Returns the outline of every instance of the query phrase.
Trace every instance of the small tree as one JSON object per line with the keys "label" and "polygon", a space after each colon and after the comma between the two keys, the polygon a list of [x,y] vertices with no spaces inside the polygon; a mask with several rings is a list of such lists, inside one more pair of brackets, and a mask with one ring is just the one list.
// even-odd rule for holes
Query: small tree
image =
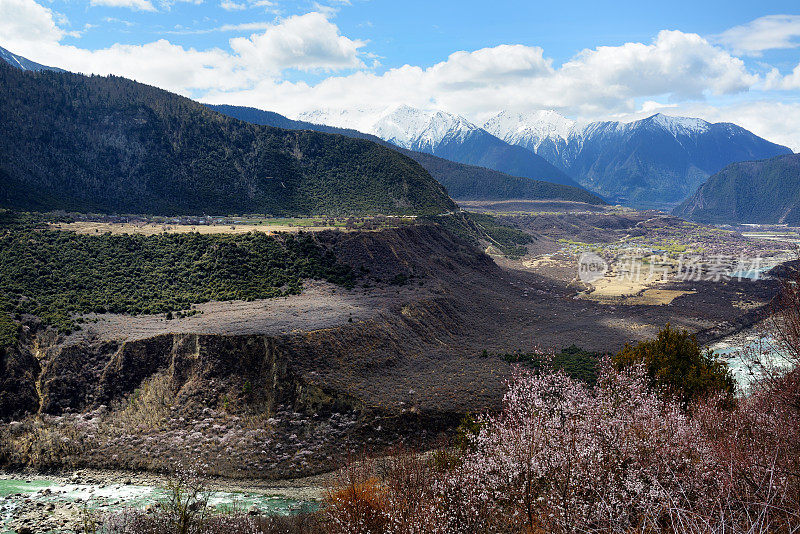
{"label": "small tree", "polygon": [[712,351],[701,349],[694,336],[683,330],[672,329],[669,323],[659,333],[655,340],[641,342],[634,346],[628,344],[613,358],[613,362],[618,369],[626,368],[636,364],[643,364],[649,377],[651,386],[664,388],[679,399],[685,408],[691,402],[710,395],[722,393],[730,395],[734,390],[734,381],[726,364],[714,357]]}

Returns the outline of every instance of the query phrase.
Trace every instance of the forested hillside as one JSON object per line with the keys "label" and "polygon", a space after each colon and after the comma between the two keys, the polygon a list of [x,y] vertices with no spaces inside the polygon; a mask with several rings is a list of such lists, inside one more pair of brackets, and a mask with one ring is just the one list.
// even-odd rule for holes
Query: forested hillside
{"label": "forested hillside", "polygon": [[217,214],[258,213],[276,215],[385,213],[390,214],[436,214],[455,208],[442,186],[414,161],[390,149],[368,141],[307,131],[290,131],[249,124],[223,116],[189,99],[123,78],[79,75],[55,72],[25,72],[0,61],[0,186],[0,206],[19,209],[164,214]]}
{"label": "forested hillside", "polygon": [[353,282],[350,267],[341,263],[310,234],[271,236],[259,231],[240,235],[214,234],[111,235],[79,235],[71,232],[19,227],[0,233],[0,338],[9,315],[31,314],[64,332],[75,327],[75,314],[104,313],[152,314],[186,310],[193,304],[212,301],[263,299],[300,293],[304,279],[320,279],[346,286]]}
{"label": "forested hillside", "polygon": [[800,155],[794,154],[758,161],[751,161],[732,164],[708,179],[695,194],[675,209],[674,213],[678,216],[704,223],[758,223],[765,224],[776,223],[794,225],[800,224]]}
{"label": "forested hillside", "polygon": [[226,105],[209,105],[208,107],[226,115],[251,123],[298,130],[309,130],[340,134],[355,138],[366,139],[388,146],[417,161],[440,183],[444,185],[451,197],[461,200],[503,200],[507,199],[554,200],[564,200],[584,202],[592,204],[605,204],[602,199],[582,188],[511,175],[488,168],[460,163],[428,154],[397,147],[375,136],[353,130],[293,120],[274,112],[265,111],[254,108]]}

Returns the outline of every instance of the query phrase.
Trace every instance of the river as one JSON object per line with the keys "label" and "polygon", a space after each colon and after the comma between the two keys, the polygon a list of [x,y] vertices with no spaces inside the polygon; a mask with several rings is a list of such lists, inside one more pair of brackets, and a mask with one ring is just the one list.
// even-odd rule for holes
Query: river
{"label": "river", "polygon": [[[0,475],[0,533],[16,532],[11,525],[23,517],[31,517],[28,525],[36,532],[55,532],[72,531],[76,522],[87,508],[97,514],[122,510],[126,508],[144,509],[149,505],[154,505],[168,498],[165,490],[161,486],[118,483],[71,483],[64,479],[30,478],[11,475]],[[258,492],[212,490],[204,493],[209,506],[221,511],[234,509],[244,512],[253,509],[264,515],[279,514],[286,515],[305,510],[316,510],[319,504],[311,500],[302,500]],[[37,527],[39,522],[48,525],[43,529]]]}

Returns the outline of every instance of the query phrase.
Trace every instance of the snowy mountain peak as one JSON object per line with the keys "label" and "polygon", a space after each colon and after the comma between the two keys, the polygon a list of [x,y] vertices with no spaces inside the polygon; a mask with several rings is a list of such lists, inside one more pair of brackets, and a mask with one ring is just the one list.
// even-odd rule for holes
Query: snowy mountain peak
{"label": "snowy mountain peak", "polygon": [[674,135],[689,135],[706,132],[709,129],[710,123],[697,118],[670,116],[659,113],[642,120],[647,121],[665,129]]}
{"label": "snowy mountain peak", "polygon": [[4,61],[14,67],[24,71],[37,71],[48,70],[60,72],[64,71],[58,68],[45,66],[27,59],[21,56],[14,54],[2,47],[0,47],[0,60]]}
{"label": "snowy mountain peak", "polygon": [[466,134],[481,129],[463,117],[442,111],[418,109],[402,104],[379,109],[364,109],[346,110],[322,109],[302,113],[298,116],[299,120],[338,127],[355,129],[364,133],[372,134],[404,148],[429,149],[445,139],[463,140]]}
{"label": "snowy mountain peak", "polygon": [[542,137],[559,137],[566,139],[574,127],[576,122],[561,115],[553,110],[542,110],[528,113],[517,113],[502,111],[484,124],[484,128],[491,133],[502,132],[506,135],[511,134],[522,135],[527,134]]}
{"label": "snowy mountain peak", "polygon": [[297,120],[341,128],[353,129],[365,133],[372,133],[371,129],[375,122],[386,112],[386,108],[369,108],[351,109],[322,108],[301,113],[295,117]]}
{"label": "snowy mountain peak", "polygon": [[527,113],[518,113],[502,111],[487,121],[483,126],[485,130],[509,143],[523,146],[537,150],[543,141],[548,139],[555,140],[567,140],[576,128],[576,121],[567,118],[553,110],[541,110]]}
{"label": "snowy mountain peak", "polygon": [[471,132],[480,128],[460,116],[441,111],[431,111],[421,110],[407,106],[401,106],[383,117],[373,126],[373,133],[386,140],[406,148],[431,148],[445,139],[456,139],[461,140]]}

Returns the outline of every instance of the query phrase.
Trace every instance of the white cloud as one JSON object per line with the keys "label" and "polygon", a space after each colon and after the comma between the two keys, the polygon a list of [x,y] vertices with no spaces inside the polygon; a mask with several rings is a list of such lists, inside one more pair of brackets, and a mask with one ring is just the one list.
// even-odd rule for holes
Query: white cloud
{"label": "white cloud", "polygon": [[363,63],[359,57],[359,49],[365,46],[365,42],[340,35],[338,27],[330,21],[324,13],[312,12],[304,15],[296,15],[283,20],[259,34],[253,34],[249,38],[239,37],[230,40],[230,46],[247,68],[266,73],[275,73],[288,68],[304,70],[336,70],[362,67]]}
{"label": "white cloud", "polygon": [[678,98],[702,98],[707,91],[713,94],[729,94],[745,90],[757,81],[757,77],[749,74],[741,60],[710,44],[700,36],[676,31],[661,31],[652,44],[630,43],[614,47],[602,47],[581,52],[576,58],[562,67],[561,74],[569,81],[578,81],[598,92],[604,92],[625,97],[669,93]]}
{"label": "white cloud", "polygon": [[437,107],[478,119],[501,109],[528,111],[538,109],[556,109],[570,115],[591,118],[635,111],[639,100],[656,98],[670,102],[703,100],[709,95],[725,95],[746,91],[760,79],[747,71],[742,61],[696,35],[664,30],[650,44],[630,43],[615,47],[603,47],[583,51],[560,67],[554,67],[541,48],[518,45],[505,45],[468,52],[455,52],[444,61],[427,68],[407,65],[379,74],[361,71],[345,76],[328,77],[315,85],[278,83],[270,79],[264,79],[244,92],[226,95],[216,91],[206,96],[217,101],[227,99],[258,106],[266,102],[279,111],[297,113],[305,107],[353,107],[368,102],[377,106],[405,103],[419,107]]}
{"label": "white cloud", "polygon": [[90,4],[94,6],[100,6],[117,7],[128,8],[140,11],[156,11],[156,10],[152,3],[148,0],[90,0]]}
{"label": "white cloud", "polygon": [[194,95],[213,90],[225,92],[244,89],[271,75],[278,76],[285,69],[309,70],[313,69],[332,70],[362,66],[358,51],[365,43],[339,35],[338,27],[318,12],[292,17],[272,24],[246,23],[238,29],[266,28],[264,32],[230,40],[234,53],[217,48],[205,50],[181,47],[164,39],[140,45],[116,44],[104,49],[89,50],[59,43],[66,34],[55,22],[55,13],[31,0],[0,0],[0,34],[4,37],[3,46],[32,60],[78,72],[121,75],[187,95]]}
{"label": "white cloud", "polygon": [[230,11],[243,10],[248,8],[247,4],[243,2],[236,2],[229,0],[224,0],[218,5],[224,9]]}
{"label": "white cloud", "polygon": [[25,44],[36,43],[57,43],[66,33],[56,24],[54,11],[42,6],[31,0],[0,0],[0,34],[3,40],[2,45],[12,50],[22,48]]}
{"label": "white cloud", "polygon": [[648,116],[660,111],[665,110],[669,108],[677,108],[679,104],[668,104],[662,103],[655,101],[649,100],[644,102],[643,102],[638,112],[639,113]]}
{"label": "white cloud", "polygon": [[793,70],[792,72],[784,76],[780,74],[778,70],[774,68],[767,74],[764,85],[766,89],[785,90],[793,90],[800,89],[800,63]]}
{"label": "white cloud", "polygon": [[715,37],[715,41],[729,48],[738,54],[760,55],[764,51],[774,49],[786,49],[800,47],[800,15],[783,15],[779,14],[761,17],[746,24],[731,28]]}

